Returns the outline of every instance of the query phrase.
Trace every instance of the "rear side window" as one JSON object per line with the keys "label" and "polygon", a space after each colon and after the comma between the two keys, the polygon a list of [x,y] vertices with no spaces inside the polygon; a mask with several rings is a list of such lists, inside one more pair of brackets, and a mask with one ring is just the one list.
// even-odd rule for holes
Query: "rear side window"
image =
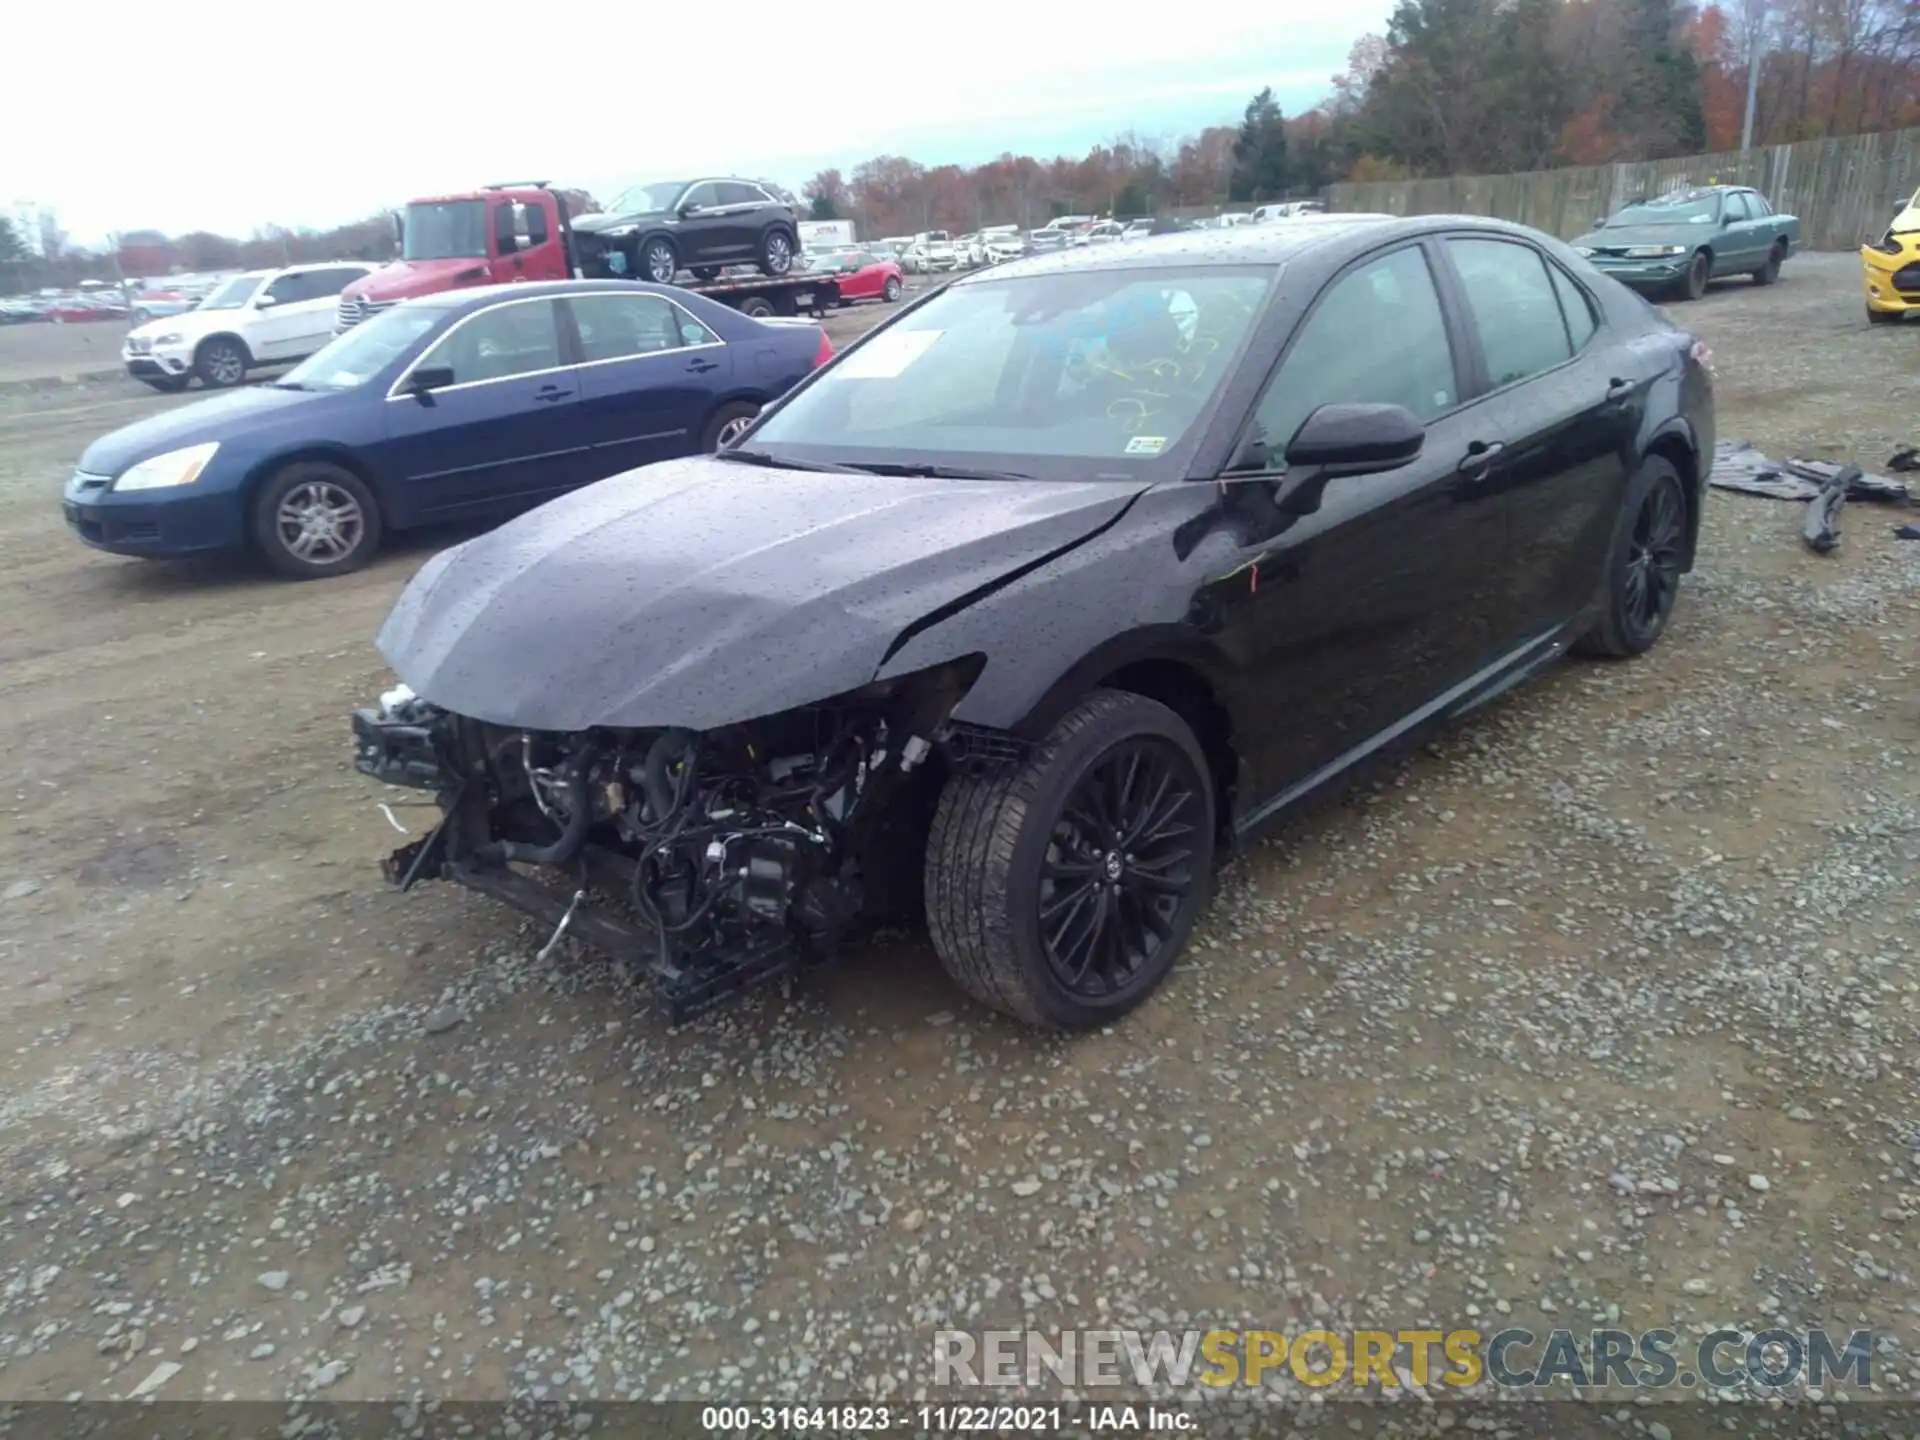
{"label": "rear side window", "polygon": [[720,204],[726,205],[747,204],[764,204],[771,202],[757,187],[742,182],[719,182],[716,187]]}
{"label": "rear side window", "polygon": [[678,348],[683,343],[678,322],[681,312],[666,299],[652,294],[575,296],[569,300],[580,338],[583,359],[588,363],[634,357]]}
{"label": "rear side window", "polygon": [[[1401,405],[1425,422],[1452,408],[1458,401],[1453,357],[1431,273],[1421,248],[1409,245],[1336,279],[1309,315],[1256,410],[1255,420],[1272,454],[1280,453],[1310,415],[1323,405],[1338,403],[1387,403]],[[1392,336],[1392,346],[1378,348],[1356,342],[1362,336]]]}
{"label": "rear side window", "polygon": [[1455,237],[1446,242],[1465,291],[1469,311],[1484,354],[1491,388],[1498,388],[1530,378],[1570,359],[1573,349],[1561,304],[1543,258],[1530,246],[1502,240]]}
{"label": "rear side window", "polygon": [[1576,352],[1583,348],[1598,327],[1590,298],[1560,267],[1549,262],[1548,268],[1555,289],[1559,297],[1563,313],[1569,332],[1572,348]]}

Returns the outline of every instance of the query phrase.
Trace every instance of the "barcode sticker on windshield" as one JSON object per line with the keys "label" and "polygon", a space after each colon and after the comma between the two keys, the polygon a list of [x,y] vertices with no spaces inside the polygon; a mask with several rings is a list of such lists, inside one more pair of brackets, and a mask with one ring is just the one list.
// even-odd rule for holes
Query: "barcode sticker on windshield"
{"label": "barcode sticker on windshield", "polygon": [[945,333],[939,330],[886,331],[872,338],[848,356],[833,373],[840,378],[895,378],[930,348]]}
{"label": "barcode sticker on windshield", "polygon": [[1157,436],[1134,436],[1127,441],[1124,454],[1133,455],[1158,455],[1163,451],[1167,442],[1165,437]]}

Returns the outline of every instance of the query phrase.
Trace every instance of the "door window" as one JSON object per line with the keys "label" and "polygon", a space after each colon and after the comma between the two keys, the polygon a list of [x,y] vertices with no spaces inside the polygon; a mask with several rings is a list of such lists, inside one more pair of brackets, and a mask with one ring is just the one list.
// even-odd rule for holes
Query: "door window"
{"label": "door window", "polygon": [[1575,352],[1581,350],[1597,329],[1597,320],[1590,296],[1557,265],[1549,263],[1549,270],[1569,330],[1572,347]]}
{"label": "door window", "polygon": [[680,208],[696,207],[709,208],[719,204],[717,187],[711,182],[702,182],[691,187],[679,201]]}
{"label": "door window", "polygon": [[719,203],[725,205],[756,205],[769,203],[768,198],[753,185],[739,182],[720,182],[716,187]]}
{"label": "door window", "polygon": [[455,385],[501,379],[557,368],[561,365],[554,305],[550,300],[508,302],[482,312],[457,325],[418,362],[420,368],[447,366],[453,370]]}
{"label": "door window", "polygon": [[[1438,297],[1425,256],[1418,246],[1408,246],[1347,273],[1328,288],[1305,321],[1255,413],[1255,424],[1276,460],[1312,412],[1331,403],[1387,403],[1401,405],[1425,422],[1452,408],[1459,401],[1454,362]],[[1357,343],[1357,336],[1394,336],[1393,345],[1382,348]]]}
{"label": "door window", "polygon": [[583,360],[589,363],[629,358],[678,348],[684,343],[680,325],[688,317],[664,297],[642,294],[624,295],[611,294],[572,297],[569,301],[580,337]]}
{"label": "door window", "polygon": [[268,284],[262,294],[262,298],[270,298],[280,307],[313,297],[315,293],[309,286],[310,272],[295,272],[280,275]]}
{"label": "door window", "polygon": [[1753,218],[1746,194],[1739,192],[1732,192],[1725,197],[1722,215],[1723,221],[1742,222]]}
{"label": "door window", "polygon": [[354,267],[338,267],[308,273],[309,289],[307,298],[330,298],[336,296],[348,285],[365,276],[366,270]]}
{"label": "door window", "polygon": [[1543,258],[1530,246],[1502,240],[1454,238],[1446,242],[1466,294],[1468,308],[1486,360],[1489,385],[1495,389],[1532,377],[1568,360],[1573,352],[1567,325]]}

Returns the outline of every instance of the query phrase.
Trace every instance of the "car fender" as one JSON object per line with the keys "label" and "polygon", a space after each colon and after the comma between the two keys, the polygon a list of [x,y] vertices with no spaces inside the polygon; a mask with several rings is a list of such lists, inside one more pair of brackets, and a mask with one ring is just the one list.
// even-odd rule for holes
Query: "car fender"
{"label": "car fender", "polygon": [[1144,491],[1106,527],[1038,566],[984,588],[967,604],[921,622],[896,642],[875,673],[876,680],[903,675],[976,652],[988,656],[983,672],[953,713],[957,721],[1028,735],[1044,734],[1065,704],[1118,667],[1150,658],[1189,664],[1209,678],[1232,668],[1205,627],[1194,620],[1195,598],[1211,574],[1232,563],[1238,549],[1225,533],[1210,534],[1182,556],[1167,538],[1214,503],[1214,486],[1175,482]]}
{"label": "car fender", "polygon": [[240,488],[243,506],[250,508],[259,489],[274,474],[289,464],[305,461],[319,461],[337,465],[353,474],[367,485],[380,509],[383,524],[391,526],[394,519],[388,491],[382,475],[369,466],[361,455],[342,445],[325,441],[290,444],[270,451],[249,461]]}

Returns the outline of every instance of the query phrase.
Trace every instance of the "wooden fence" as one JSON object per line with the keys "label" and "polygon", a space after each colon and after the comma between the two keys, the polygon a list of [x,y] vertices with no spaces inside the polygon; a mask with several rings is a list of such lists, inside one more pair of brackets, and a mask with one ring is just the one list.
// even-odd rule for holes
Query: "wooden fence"
{"label": "wooden fence", "polygon": [[1757,147],[1745,157],[1728,153],[1490,176],[1462,176],[1404,181],[1335,184],[1329,190],[1329,209],[1402,215],[1459,213],[1484,215],[1523,223],[1567,239],[1592,228],[1594,220],[1637,198],[1692,184],[1747,184],[1765,193],[1776,208],[1799,217],[1804,245],[1811,249],[1849,250],[1878,237],[1920,182],[1920,128]]}

